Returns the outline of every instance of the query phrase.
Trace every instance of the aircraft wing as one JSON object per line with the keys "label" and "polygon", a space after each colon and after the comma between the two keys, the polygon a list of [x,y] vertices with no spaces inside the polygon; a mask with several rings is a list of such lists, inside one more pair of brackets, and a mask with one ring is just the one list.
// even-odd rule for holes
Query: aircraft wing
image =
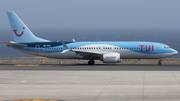
{"label": "aircraft wing", "polygon": [[76,52],[78,54],[85,54],[88,55],[86,54],[91,55],[102,55],[102,53],[100,52],[89,51],[85,50],[87,51],[81,50],[68,49],[70,48],[61,40],[61,42],[63,46],[63,48],[66,50],[64,50],[60,53],[64,53],[68,51]]}
{"label": "aircraft wing", "polygon": [[69,50],[77,53],[80,53],[90,54],[94,55],[92,54],[97,55],[102,55],[102,53],[100,52],[89,51],[79,50],[73,50],[71,49]]}
{"label": "aircraft wing", "polygon": [[3,42],[5,43],[9,45],[9,44],[12,45],[20,47],[26,47],[28,45],[23,44],[19,44],[12,42]]}

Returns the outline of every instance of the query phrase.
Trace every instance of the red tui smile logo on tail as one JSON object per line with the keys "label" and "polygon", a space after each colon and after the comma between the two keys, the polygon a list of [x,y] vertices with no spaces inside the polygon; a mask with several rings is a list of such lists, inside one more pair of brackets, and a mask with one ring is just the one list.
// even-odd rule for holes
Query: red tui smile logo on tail
{"label": "red tui smile logo on tail", "polygon": [[[24,31],[21,32],[21,34],[17,34],[17,32],[16,31],[18,30],[13,30],[15,33],[15,35],[19,37],[23,35]],[[25,27],[22,28],[25,29]]]}

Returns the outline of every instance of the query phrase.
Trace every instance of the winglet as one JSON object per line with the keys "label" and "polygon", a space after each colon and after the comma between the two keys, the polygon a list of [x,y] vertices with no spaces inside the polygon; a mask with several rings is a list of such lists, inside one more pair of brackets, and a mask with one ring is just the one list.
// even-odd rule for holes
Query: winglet
{"label": "winglet", "polygon": [[73,42],[76,42],[75,39],[72,39]]}
{"label": "winglet", "polygon": [[63,46],[64,49],[69,49],[65,43],[61,40],[61,42]]}
{"label": "winglet", "polygon": [[60,53],[64,53],[68,51],[69,51],[69,49],[65,43],[61,40],[62,46],[63,44],[63,48],[64,50]]}

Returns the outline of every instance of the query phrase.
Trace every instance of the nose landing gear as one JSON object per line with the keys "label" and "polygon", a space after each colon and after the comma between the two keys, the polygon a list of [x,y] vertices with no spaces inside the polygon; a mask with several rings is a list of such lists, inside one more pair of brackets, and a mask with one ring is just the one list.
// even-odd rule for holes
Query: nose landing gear
{"label": "nose landing gear", "polygon": [[159,60],[158,65],[161,65],[161,61],[163,60]]}

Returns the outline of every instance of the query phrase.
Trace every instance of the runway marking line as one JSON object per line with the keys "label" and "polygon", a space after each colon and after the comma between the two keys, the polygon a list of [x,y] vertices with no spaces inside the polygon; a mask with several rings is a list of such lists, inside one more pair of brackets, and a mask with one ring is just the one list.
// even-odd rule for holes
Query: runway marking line
{"label": "runway marking line", "polygon": [[10,73],[0,75],[0,77],[1,77],[12,74],[17,72],[18,71],[14,71],[12,72],[8,72]]}
{"label": "runway marking line", "polygon": [[14,66],[40,66],[38,65],[26,65],[17,64],[17,65]]}
{"label": "runway marking line", "polygon": [[23,99],[21,100],[8,100],[11,101],[61,101],[59,100],[47,100],[35,99]]}

